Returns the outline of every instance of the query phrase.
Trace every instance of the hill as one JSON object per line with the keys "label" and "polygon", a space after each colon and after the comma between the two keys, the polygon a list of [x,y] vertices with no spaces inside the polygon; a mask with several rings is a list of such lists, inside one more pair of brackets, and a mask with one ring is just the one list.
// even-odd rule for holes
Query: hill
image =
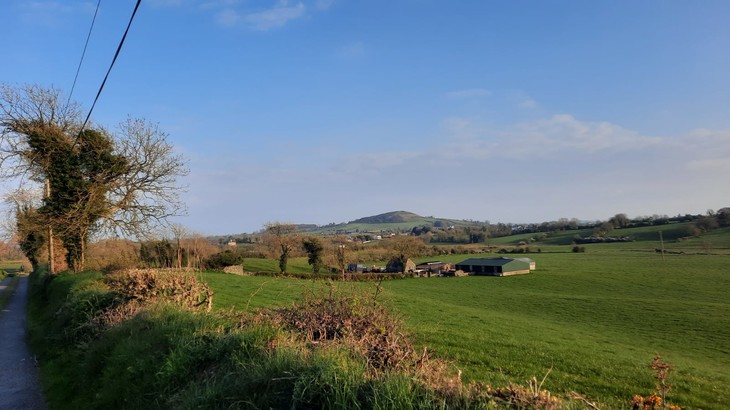
{"label": "hill", "polygon": [[457,227],[472,226],[483,226],[485,222],[444,218],[439,218],[431,216],[421,216],[412,212],[406,211],[395,211],[361,218],[346,223],[318,226],[313,229],[308,229],[300,230],[301,232],[320,233],[333,233],[342,234],[360,232],[406,232],[410,231],[415,227],[425,226],[432,227],[441,227],[445,228],[451,226]]}
{"label": "hill", "polygon": [[349,222],[349,224],[374,224],[391,223],[414,222],[418,222],[425,218],[414,213],[406,211],[395,211],[362,218]]}

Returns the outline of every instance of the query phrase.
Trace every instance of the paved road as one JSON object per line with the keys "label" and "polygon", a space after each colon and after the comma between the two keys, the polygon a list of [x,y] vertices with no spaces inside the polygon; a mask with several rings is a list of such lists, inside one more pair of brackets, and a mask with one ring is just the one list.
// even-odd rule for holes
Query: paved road
{"label": "paved road", "polygon": [[[28,348],[26,338],[26,314],[28,283],[28,277],[21,277],[9,304],[0,313],[0,410],[6,410],[27,409],[31,410],[47,408],[41,392],[38,376],[38,370],[35,365],[35,361]],[[9,277],[0,284],[1,292],[6,290],[2,287],[9,281]]]}

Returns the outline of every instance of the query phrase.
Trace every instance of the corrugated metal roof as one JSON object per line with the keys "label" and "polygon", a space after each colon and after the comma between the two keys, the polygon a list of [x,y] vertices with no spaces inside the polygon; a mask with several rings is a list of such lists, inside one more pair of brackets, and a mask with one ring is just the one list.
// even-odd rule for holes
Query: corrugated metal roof
{"label": "corrugated metal roof", "polygon": [[513,262],[516,260],[509,258],[471,258],[460,262],[456,264],[459,265],[484,266],[503,266],[511,262]]}

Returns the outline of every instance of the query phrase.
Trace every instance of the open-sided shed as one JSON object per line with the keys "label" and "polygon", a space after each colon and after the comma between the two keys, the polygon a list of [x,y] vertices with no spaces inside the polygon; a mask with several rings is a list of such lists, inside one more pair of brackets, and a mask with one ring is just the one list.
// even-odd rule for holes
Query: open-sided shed
{"label": "open-sided shed", "polygon": [[530,273],[530,263],[510,258],[470,258],[456,264],[456,269],[465,271],[473,275],[482,276],[505,276]]}

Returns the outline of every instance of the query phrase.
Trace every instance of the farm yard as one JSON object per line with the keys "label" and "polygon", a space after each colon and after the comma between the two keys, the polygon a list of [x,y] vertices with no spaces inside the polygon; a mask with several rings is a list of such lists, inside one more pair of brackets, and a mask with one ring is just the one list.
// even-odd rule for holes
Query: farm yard
{"label": "farm yard", "polygon": [[[513,383],[525,383],[533,376],[540,380],[546,375],[544,388],[563,396],[575,391],[612,408],[625,407],[633,394],[647,395],[654,391],[654,381],[649,364],[657,353],[672,366],[669,397],[672,403],[695,408],[725,408],[730,401],[728,368],[730,364],[730,278],[727,274],[728,254],[696,255],[687,247],[687,254],[660,255],[643,243],[632,250],[625,244],[589,245],[587,253],[547,252],[529,255],[538,262],[535,273],[506,278],[488,277],[414,279],[382,281],[382,292],[377,297],[399,314],[419,345],[452,362],[455,369],[461,369],[464,380],[478,380],[497,386]],[[245,310],[273,306],[286,306],[306,293],[326,286],[323,282],[288,278],[228,275],[209,271],[204,278],[215,291],[214,308],[220,310],[238,309]],[[375,284],[336,282],[333,286],[341,292],[375,292]],[[449,255],[442,258],[447,262],[455,262],[468,257],[489,255]]]}

